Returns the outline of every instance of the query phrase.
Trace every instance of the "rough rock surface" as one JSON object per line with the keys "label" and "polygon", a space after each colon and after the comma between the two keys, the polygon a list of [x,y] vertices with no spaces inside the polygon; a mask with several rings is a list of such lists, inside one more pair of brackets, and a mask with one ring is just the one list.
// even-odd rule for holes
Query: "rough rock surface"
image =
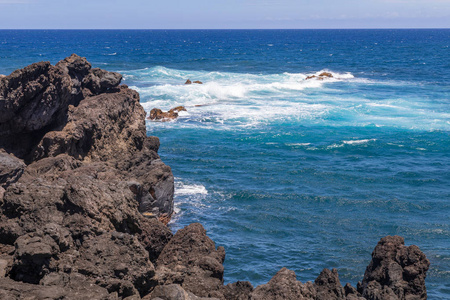
{"label": "rough rock surface", "polygon": [[150,112],[149,118],[147,119],[152,120],[169,121],[178,118],[178,113],[181,111],[186,111],[185,107],[181,106],[179,106],[169,110],[168,112],[164,112],[161,110],[157,108],[153,108]]}
{"label": "rough rock surface", "polygon": [[172,236],[171,231],[156,218],[146,218],[142,213],[169,218],[173,212],[173,176],[169,168],[158,157],[159,139],[146,136],[145,112],[139,102],[139,94],[124,85],[120,86],[121,74],[92,68],[85,58],[73,55],[53,66],[46,62],[36,63],[2,78],[0,84],[0,275],[10,279],[0,279],[1,292],[6,298],[65,299],[109,299],[142,296],[149,293],[155,285],[153,281],[155,270],[153,263]]}
{"label": "rough rock surface", "polygon": [[358,290],[364,298],[369,299],[426,299],[427,297],[425,282],[426,273],[429,267],[430,262],[417,246],[413,245],[408,247],[404,246],[404,238],[397,236],[388,236],[381,239],[372,254],[372,259],[366,270],[362,283],[358,284]]}
{"label": "rough rock surface", "polygon": [[19,159],[14,156],[7,153],[2,149],[0,149],[0,187],[5,189],[11,184],[15,182],[20,178],[23,173],[26,166],[23,161]]}
{"label": "rough rock surface", "polygon": [[198,296],[207,297],[215,297],[220,294],[220,290],[223,284],[223,279],[224,269],[222,264],[225,258],[225,251],[223,247],[218,247],[216,250],[215,243],[206,235],[206,231],[200,223],[194,223],[178,231],[165,247],[156,262],[157,268],[156,275],[159,285],[171,284],[173,283],[181,285],[185,290],[193,293]]}
{"label": "rough rock surface", "polygon": [[296,276],[294,271],[289,270],[283,267],[267,284],[259,286],[252,292],[251,297],[252,300],[263,299],[271,300],[292,299],[315,299],[316,295],[316,291],[312,283],[309,282],[303,285],[300,281],[297,281]]}
{"label": "rough rock surface", "polygon": [[148,297],[144,297],[143,299],[147,299],[178,300],[221,300],[217,298],[203,297],[198,297],[192,293],[185,291],[180,285],[174,284],[167,285],[157,286],[154,290]]}

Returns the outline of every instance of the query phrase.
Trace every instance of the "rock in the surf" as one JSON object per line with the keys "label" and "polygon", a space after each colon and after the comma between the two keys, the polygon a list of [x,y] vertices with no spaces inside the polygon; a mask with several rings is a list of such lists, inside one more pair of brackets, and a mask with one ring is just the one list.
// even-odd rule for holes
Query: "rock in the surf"
{"label": "rock in the surf", "polygon": [[307,76],[305,80],[313,79],[320,80],[324,80],[326,78],[333,78],[333,77],[332,73],[327,72],[323,72],[318,75],[313,75]]}
{"label": "rock in the surf", "polygon": [[179,106],[169,110],[168,112],[164,112],[160,109],[156,108],[153,108],[150,112],[148,119],[150,120],[167,121],[173,120],[179,117],[179,112],[183,111],[187,111],[184,106]]}

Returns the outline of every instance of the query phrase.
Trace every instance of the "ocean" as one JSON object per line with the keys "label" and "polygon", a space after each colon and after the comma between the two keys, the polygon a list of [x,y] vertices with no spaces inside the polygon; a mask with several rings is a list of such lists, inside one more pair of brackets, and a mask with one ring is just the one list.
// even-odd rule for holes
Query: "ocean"
{"label": "ocean", "polygon": [[[202,222],[212,240],[226,248],[225,283],[248,279],[254,286],[267,282],[282,266],[294,270],[301,282],[314,280],[324,268],[337,268],[342,285],[349,281],[354,287],[363,276],[377,242],[386,235],[402,235],[407,245],[417,244],[432,263],[426,280],[429,299],[450,299],[450,29],[432,30],[122,30],[0,30],[0,74],[8,74],[31,63],[44,60],[54,63],[74,53],[86,57],[93,66],[122,73],[126,84],[140,93],[142,104],[147,112],[156,107],[166,111],[181,104],[187,108],[175,122],[147,122],[148,134],[158,136],[161,142],[159,153],[163,161],[171,167],[175,177],[175,214],[170,224],[174,232],[192,222]],[[333,73],[333,78],[305,80],[307,76],[326,72]],[[187,79],[200,80],[203,84],[183,85]]]}

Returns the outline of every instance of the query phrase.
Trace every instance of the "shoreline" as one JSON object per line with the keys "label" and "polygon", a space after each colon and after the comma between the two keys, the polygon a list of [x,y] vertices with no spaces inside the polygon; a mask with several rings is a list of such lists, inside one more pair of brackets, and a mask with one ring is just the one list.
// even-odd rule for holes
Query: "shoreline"
{"label": "shoreline", "polygon": [[[325,269],[313,283],[302,284],[296,280],[295,273],[286,269],[280,270],[269,283],[255,288],[249,282],[239,282],[223,286],[225,249],[217,247],[200,224],[192,224],[172,235],[169,229],[156,219],[173,213],[173,176],[169,168],[158,157],[159,138],[145,136],[145,112],[139,102],[139,94],[120,84],[121,74],[91,68],[85,58],[72,55],[54,66],[47,63],[37,63],[0,79],[0,90],[5,102],[0,134],[4,151],[0,153],[3,165],[8,167],[0,183],[1,214],[0,225],[2,275],[9,277],[0,279],[0,296],[17,297],[12,288],[28,295],[43,294],[74,299],[80,289],[98,299],[135,297],[151,299],[172,293],[185,295],[183,299],[198,299],[194,297],[214,297],[223,299],[362,299],[391,296],[400,299],[406,295],[426,299],[425,278],[429,263],[424,254],[415,246],[406,247],[401,237],[387,237],[381,240],[374,252],[372,260],[358,289],[340,284],[337,271]],[[391,284],[385,284],[386,278],[379,273],[388,273]],[[82,289],[88,283],[96,286],[91,289]]]}

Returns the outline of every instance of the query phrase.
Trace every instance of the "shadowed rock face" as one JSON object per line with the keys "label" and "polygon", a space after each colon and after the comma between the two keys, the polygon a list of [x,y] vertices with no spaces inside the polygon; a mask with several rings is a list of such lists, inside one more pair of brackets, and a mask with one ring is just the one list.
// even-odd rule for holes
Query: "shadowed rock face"
{"label": "shadowed rock face", "polygon": [[237,300],[282,299],[340,300],[383,299],[403,300],[426,299],[425,277],[430,263],[416,245],[405,247],[403,238],[396,236],[382,238],[372,254],[372,259],[357,290],[349,284],[342,286],[336,269],[324,269],[314,282],[300,283],[293,272],[283,267],[268,283],[255,288],[248,282],[239,282],[223,285],[225,251],[223,247],[217,247],[200,224],[192,224],[174,234],[159,220],[169,220],[173,210],[173,176],[170,168],[163,163],[157,153],[159,146],[159,138],[146,136],[145,113],[139,102],[139,95],[124,85],[120,86],[120,74],[92,68],[85,58],[73,55],[53,66],[46,62],[34,64],[0,79],[0,299],[142,299],[198,300],[203,299],[233,299]]}

